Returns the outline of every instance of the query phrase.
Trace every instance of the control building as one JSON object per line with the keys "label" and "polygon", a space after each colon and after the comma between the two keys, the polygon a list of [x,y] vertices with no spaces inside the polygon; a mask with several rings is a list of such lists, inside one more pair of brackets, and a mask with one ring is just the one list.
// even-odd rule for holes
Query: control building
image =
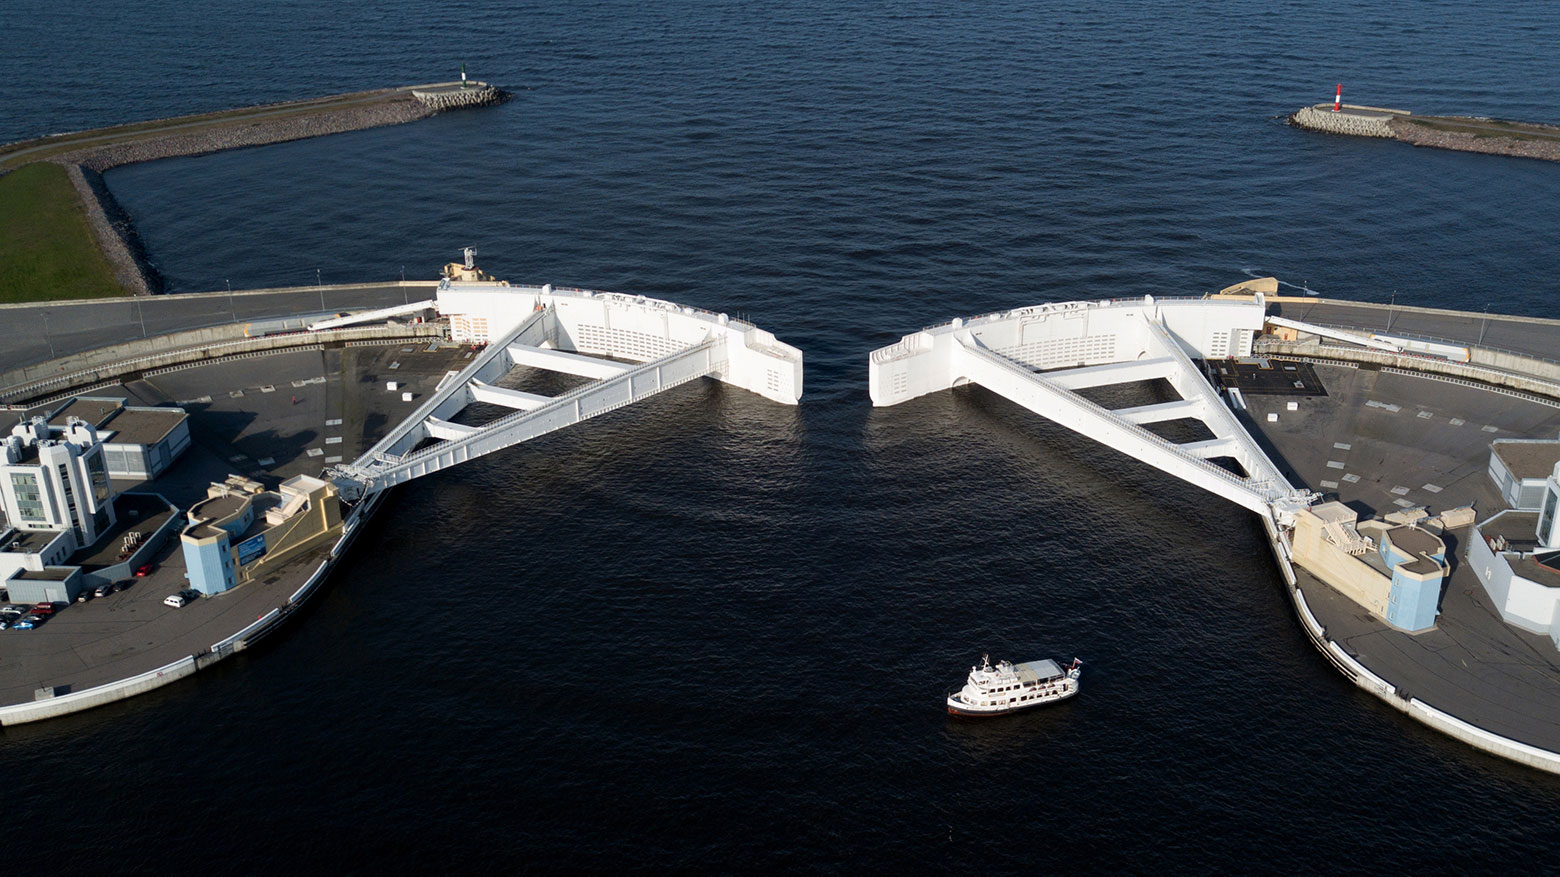
{"label": "control building", "polygon": [[249,581],[259,570],[291,558],[340,533],[340,507],[334,484],[302,474],[284,481],[277,492],[267,491],[257,482],[233,474],[224,482],[211,484],[206,498],[189,509],[189,523],[180,537],[191,587],[205,595],[218,594]]}
{"label": "control building", "polygon": [[77,550],[95,543],[115,522],[114,495],[101,445],[93,426],[77,419],[66,423],[59,438],[43,418],[37,417],[16,425],[0,446],[0,501],[8,526],[0,534],[0,577],[14,602],[69,601],[81,587],[79,568],[63,565]]}
{"label": "control building", "polygon": [[1427,530],[1411,524],[1372,520],[1360,522],[1356,511],[1339,502],[1326,502],[1297,513],[1293,535],[1293,558],[1298,564],[1391,625],[1411,632],[1432,628],[1437,615],[1443,580],[1448,573],[1443,540]]}

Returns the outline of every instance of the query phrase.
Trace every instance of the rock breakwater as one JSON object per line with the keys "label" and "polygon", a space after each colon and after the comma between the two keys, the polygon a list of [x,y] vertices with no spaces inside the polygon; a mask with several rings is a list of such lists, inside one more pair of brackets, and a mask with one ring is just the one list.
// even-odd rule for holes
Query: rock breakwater
{"label": "rock breakwater", "polygon": [[1334,134],[1401,140],[1411,145],[1555,161],[1560,161],[1560,127],[1485,119],[1442,116],[1415,116],[1406,111],[1347,105],[1339,112],[1332,111],[1331,105],[1324,104],[1303,108],[1286,118],[1290,125],[1308,130]]}

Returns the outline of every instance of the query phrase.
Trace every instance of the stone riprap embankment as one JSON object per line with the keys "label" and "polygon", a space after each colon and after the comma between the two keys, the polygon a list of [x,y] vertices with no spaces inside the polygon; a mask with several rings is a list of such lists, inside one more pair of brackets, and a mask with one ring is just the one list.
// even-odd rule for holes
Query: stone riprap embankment
{"label": "stone riprap embankment", "polygon": [[[1546,128],[1554,132],[1553,139],[1522,139],[1490,133],[1474,133],[1470,131],[1445,130],[1406,120],[1395,120],[1390,124],[1397,139],[1419,146],[1540,159],[1560,162],[1560,127],[1532,125],[1524,126],[1525,133]],[[1480,124],[1481,120],[1463,120],[1471,126]]]}
{"label": "stone riprap embankment", "polygon": [[1560,127],[1527,123],[1515,123],[1489,119],[1445,116],[1415,116],[1407,111],[1344,104],[1340,111],[1334,112],[1331,104],[1320,104],[1303,108],[1287,117],[1290,125],[1308,130],[1336,134],[1400,140],[1410,145],[1556,161],[1560,161]]}
{"label": "stone riprap embankment", "polygon": [[1338,112],[1334,112],[1330,104],[1304,107],[1289,117],[1290,124],[1309,130],[1355,136],[1386,138],[1396,137],[1389,123],[1395,115],[1409,115],[1404,111],[1346,105]]}
{"label": "stone riprap embankment", "polygon": [[453,82],[413,90],[412,93],[416,100],[437,111],[441,111],[498,104],[508,99],[509,93],[482,82],[463,83]]}

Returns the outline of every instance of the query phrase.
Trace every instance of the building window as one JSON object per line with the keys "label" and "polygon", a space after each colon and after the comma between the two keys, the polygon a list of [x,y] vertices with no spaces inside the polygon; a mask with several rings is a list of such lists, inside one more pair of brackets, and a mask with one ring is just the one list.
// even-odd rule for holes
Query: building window
{"label": "building window", "polygon": [[95,507],[100,509],[105,506],[109,498],[110,490],[109,478],[103,454],[100,452],[88,457],[88,468]]}
{"label": "building window", "polygon": [[44,511],[37,474],[31,473],[12,473],[11,478],[13,491],[16,498],[16,512],[19,520],[31,522],[47,522]]}
{"label": "building window", "polygon": [[1553,547],[1551,529],[1551,523],[1553,522],[1557,503],[1557,493],[1553,490],[1546,490],[1546,495],[1537,533],[1539,540],[1547,547]]}

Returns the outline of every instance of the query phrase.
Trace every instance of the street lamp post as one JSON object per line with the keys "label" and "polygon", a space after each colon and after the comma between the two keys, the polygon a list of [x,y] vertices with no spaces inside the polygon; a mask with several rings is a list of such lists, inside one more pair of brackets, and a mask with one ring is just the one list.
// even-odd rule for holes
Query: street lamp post
{"label": "street lamp post", "polygon": [[47,311],[45,310],[40,312],[42,316],[44,327],[44,334],[50,350],[50,357],[52,360],[56,356],[54,346],[53,348],[52,340],[49,336],[49,332],[47,316]]}
{"label": "street lamp post", "polygon": [[1395,300],[1396,294],[1396,290],[1394,290],[1389,305],[1389,312],[1386,331],[1390,332],[1394,315]]}
{"label": "street lamp post", "polygon": [[1484,316],[1480,334],[1476,346],[1481,346],[1487,330],[1489,321],[1489,314],[1488,314],[1490,303],[1486,303],[1484,307]]}

